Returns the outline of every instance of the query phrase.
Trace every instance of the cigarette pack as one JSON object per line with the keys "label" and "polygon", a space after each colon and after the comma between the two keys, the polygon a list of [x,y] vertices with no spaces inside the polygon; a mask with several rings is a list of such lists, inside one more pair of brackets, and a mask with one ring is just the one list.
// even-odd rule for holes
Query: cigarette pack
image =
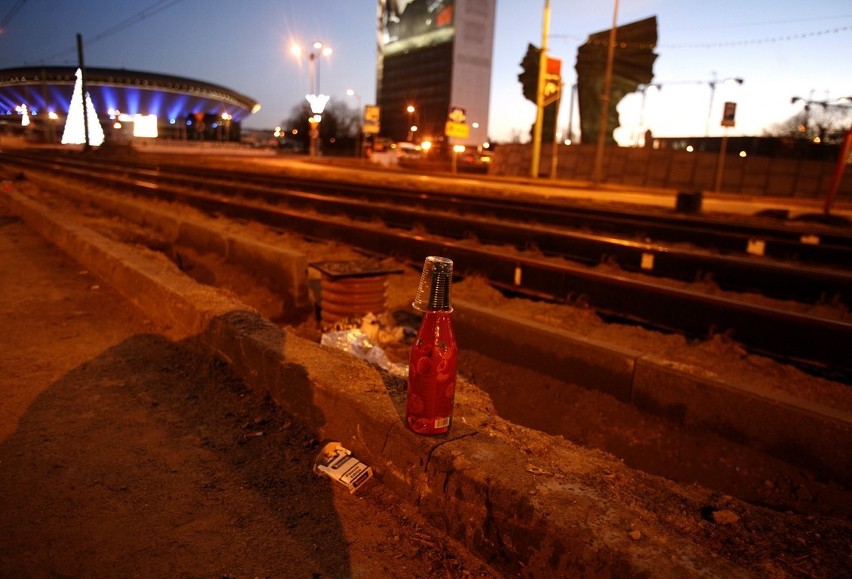
{"label": "cigarette pack", "polygon": [[372,477],[372,469],[352,456],[351,451],[343,447],[337,442],[329,442],[322,449],[316,459],[313,470],[317,474],[326,476],[346,487],[350,493],[354,493],[368,480]]}

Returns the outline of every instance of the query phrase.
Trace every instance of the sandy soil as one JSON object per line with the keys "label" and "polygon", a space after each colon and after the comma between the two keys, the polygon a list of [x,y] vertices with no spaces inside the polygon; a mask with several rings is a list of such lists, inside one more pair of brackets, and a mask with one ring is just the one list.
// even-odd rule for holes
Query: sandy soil
{"label": "sandy soil", "polygon": [[225,366],[171,340],[112,290],[46,242],[5,209],[0,201],[0,450],[0,577],[235,577],[490,577],[499,575],[423,521],[413,508],[399,502],[380,484],[370,481],[354,497],[310,471],[320,446],[314,433],[301,427],[267,401],[256,397]]}

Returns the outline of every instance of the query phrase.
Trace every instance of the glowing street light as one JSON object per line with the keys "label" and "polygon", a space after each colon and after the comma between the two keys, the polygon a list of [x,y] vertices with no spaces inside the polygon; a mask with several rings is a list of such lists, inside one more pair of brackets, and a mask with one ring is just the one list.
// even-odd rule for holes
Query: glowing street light
{"label": "glowing street light", "polygon": [[453,151],[452,160],[452,172],[453,174],[457,173],[457,163],[458,163],[457,159],[459,154],[464,153],[465,149],[464,145],[457,144],[453,146],[452,153]]}
{"label": "glowing street light", "polygon": [[408,115],[408,119],[409,129],[407,139],[408,142],[413,142],[414,134],[417,130],[415,119],[416,108],[412,105],[408,105],[406,108]]}
{"label": "glowing street light", "polygon": [[[309,119],[310,129],[310,156],[315,156],[317,152],[317,143],[319,136],[319,127],[322,112],[329,99],[327,95],[320,94],[320,57],[332,55],[332,48],[319,41],[314,41],[309,56],[311,79],[310,94],[305,96],[310,105],[312,114]],[[295,42],[291,44],[290,52],[299,59],[303,52],[302,47]]]}
{"label": "glowing street light", "polygon": [[[320,94],[320,72],[319,68],[320,60],[319,56],[331,56],[333,49],[320,41],[315,41],[312,45],[312,49],[308,54],[309,61],[311,66],[311,83],[310,90],[311,94]],[[295,42],[291,44],[290,51],[296,58],[301,58],[304,51],[302,46]]]}

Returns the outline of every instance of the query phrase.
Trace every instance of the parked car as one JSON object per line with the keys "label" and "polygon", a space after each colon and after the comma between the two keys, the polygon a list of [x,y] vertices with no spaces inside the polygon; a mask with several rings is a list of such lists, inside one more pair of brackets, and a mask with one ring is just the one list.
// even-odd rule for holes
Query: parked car
{"label": "parked car", "polygon": [[461,171],[487,173],[491,162],[493,154],[489,151],[480,151],[473,149],[467,149],[458,156],[458,169]]}
{"label": "parked car", "polygon": [[393,149],[399,161],[419,161],[423,156],[422,148],[418,145],[408,142],[398,142],[393,145]]}

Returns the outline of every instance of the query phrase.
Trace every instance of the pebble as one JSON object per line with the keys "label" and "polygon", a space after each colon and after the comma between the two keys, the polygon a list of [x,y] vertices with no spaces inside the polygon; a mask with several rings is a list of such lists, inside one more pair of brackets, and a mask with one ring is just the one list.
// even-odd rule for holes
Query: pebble
{"label": "pebble", "polygon": [[813,501],[813,496],[808,489],[804,486],[800,486],[795,492],[797,498],[803,501]]}

